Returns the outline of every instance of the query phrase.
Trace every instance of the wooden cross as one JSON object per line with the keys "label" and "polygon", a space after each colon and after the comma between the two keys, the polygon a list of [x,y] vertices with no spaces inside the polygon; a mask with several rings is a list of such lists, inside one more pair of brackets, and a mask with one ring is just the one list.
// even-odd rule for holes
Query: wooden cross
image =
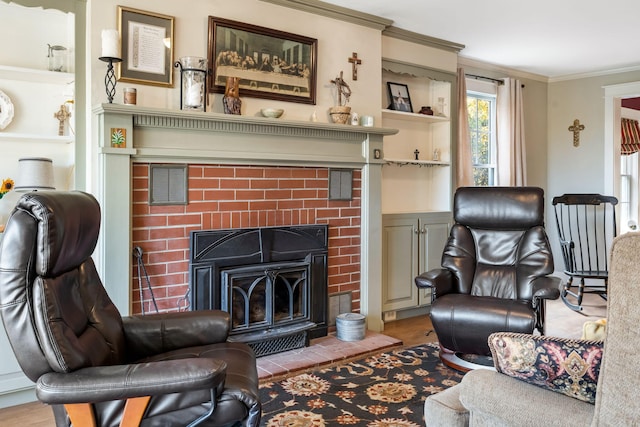
{"label": "wooden cross", "polygon": [[569,131],[573,132],[573,145],[578,148],[580,141],[580,131],[584,130],[585,126],[581,124],[580,123],[578,119],[574,119],[573,125],[568,128]]}
{"label": "wooden cross", "polygon": [[355,82],[357,79],[357,66],[361,64],[362,62],[359,58],[358,60],[357,53],[353,51],[353,56],[347,59],[352,65],[352,78]]}
{"label": "wooden cross", "polygon": [[54,112],[54,118],[55,118],[60,121],[59,122],[58,136],[63,136],[64,134],[64,127],[65,123],[67,120],[71,115],[71,113],[67,110],[65,105],[63,103],[55,114]]}

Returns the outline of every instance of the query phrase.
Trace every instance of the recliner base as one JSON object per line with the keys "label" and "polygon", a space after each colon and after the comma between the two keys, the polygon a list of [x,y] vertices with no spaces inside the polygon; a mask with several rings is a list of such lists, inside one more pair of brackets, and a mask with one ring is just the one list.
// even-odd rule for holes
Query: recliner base
{"label": "recliner base", "polygon": [[439,355],[440,359],[444,365],[458,371],[462,372],[466,372],[477,369],[484,369],[496,371],[495,370],[494,366],[490,366],[471,362],[461,357],[463,353],[450,351],[441,345]]}

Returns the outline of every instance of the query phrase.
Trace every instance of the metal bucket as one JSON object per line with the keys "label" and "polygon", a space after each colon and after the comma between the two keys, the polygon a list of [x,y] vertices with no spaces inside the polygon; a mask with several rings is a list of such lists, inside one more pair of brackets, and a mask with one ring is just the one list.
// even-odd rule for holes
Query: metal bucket
{"label": "metal bucket", "polygon": [[343,341],[358,341],[364,339],[365,335],[365,316],[358,313],[343,313],[336,317],[337,338]]}

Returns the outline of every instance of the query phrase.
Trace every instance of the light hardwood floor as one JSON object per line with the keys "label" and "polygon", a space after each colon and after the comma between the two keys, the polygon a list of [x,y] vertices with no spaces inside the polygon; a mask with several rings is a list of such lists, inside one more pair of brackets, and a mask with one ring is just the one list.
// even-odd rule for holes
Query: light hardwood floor
{"label": "light hardwood floor", "polygon": [[[575,312],[566,307],[560,299],[547,303],[547,335],[569,338],[580,338],[582,331],[582,326],[586,320],[595,320],[606,316],[606,301],[595,295],[587,295],[583,304],[584,309],[582,313]],[[18,426],[41,427],[54,427],[53,415],[49,407],[37,402],[0,409],[0,427]],[[428,333],[431,329],[431,324],[428,316],[419,316],[414,318],[398,320],[386,324],[384,334],[401,339],[405,345],[417,345],[422,343],[436,341],[437,338],[433,332]]]}

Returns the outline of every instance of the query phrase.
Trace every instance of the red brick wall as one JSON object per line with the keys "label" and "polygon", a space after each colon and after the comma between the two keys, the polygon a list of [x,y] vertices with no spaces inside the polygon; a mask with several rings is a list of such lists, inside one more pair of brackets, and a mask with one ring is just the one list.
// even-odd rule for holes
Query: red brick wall
{"label": "red brick wall", "polygon": [[[133,167],[133,216],[132,244],[143,249],[143,257],[155,298],[160,311],[175,311],[188,289],[189,234],[191,230],[295,225],[302,224],[329,224],[328,294],[352,290],[352,310],[360,311],[360,262],[361,170],[354,170],[352,201],[328,201],[328,169],[308,167],[269,167],[189,164],[188,173],[189,203],[185,206],[149,206],[149,163],[135,163]],[[134,315],[142,312],[137,266],[134,258],[132,299]],[[146,313],[152,310],[151,297],[143,277],[143,286]]]}

